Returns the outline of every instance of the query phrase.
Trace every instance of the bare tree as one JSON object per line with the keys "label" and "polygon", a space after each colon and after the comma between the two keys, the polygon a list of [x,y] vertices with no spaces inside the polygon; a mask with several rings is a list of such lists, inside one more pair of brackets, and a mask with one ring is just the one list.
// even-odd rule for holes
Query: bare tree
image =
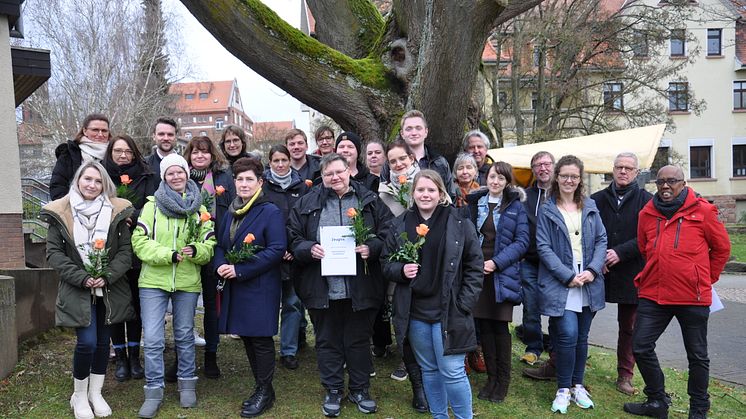
{"label": "bare tree", "polygon": [[471,93],[475,86],[483,46],[493,28],[539,3],[543,0],[472,0],[454,1],[392,0],[390,12],[384,17],[372,2],[365,0],[307,0],[316,24],[316,39],[308,37],[285,22],[259,0],[181,0],[189,10],[229,51],[259,74],[306,104],[332,118],[344,129],[356,131],[366,138],[389,139],[398,131],[398,121],[405,109],[421,109],[428,119],[430,131],[428,142],[448,157],[455,155],[470,112]]}

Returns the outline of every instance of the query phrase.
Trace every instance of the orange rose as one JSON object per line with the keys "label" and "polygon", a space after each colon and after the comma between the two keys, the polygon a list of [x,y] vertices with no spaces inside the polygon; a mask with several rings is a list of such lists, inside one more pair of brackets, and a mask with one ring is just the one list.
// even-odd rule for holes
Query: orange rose
{"label": "orange rose", "polygon": [[98,239],[94,240],[94,249],[99,250],[103,250],[105,246],[105,240],[103,239]]}
{"label": "orange rose", "polygon": [[120,176],[120,180],[121,184],[128,185],[132,182],[131,178],[126,174],[124,174]]}
{"label": "orange rose", "polygon": [[211,220],[211,216],[210,213],[206,212],[202,212],[200,215],[200,221],[202,222],[206,222]]}
{"label": "orange rose", "polygon": [[313,185],[313,181],[309,179],[307,179],[306,178],[305,183],[307,187],[312,187]]}
{"label": "orange rose", "polygon": [[427,225],[423,224],[419,224],[416,228],[416,232],[419,236],[424,237],[429,232],[429,228]]}
{"label": "orange rose", "polygon": [[354,208],[349,208],[346,213],[349,218],[352,218],[356,216],[357,214],[357,210]]}
{"label": "orange rose", "polygon": [[225,192],[225,188],[221,185],[220,185],[215,188],[216,195],[220,196],[221,195]]}
{"label": "orange rose", "polygon": [[243,243],[247,244],[251,244],[255,239],[255,238],[254,234],[250,233],[248,233],[245,238],[244,237]]}
{"label": "orange rose", "polygon": [[401,175],[398,177],[398,181],[400,185],[403,185],[407,183],[407,177],[405,175]]}

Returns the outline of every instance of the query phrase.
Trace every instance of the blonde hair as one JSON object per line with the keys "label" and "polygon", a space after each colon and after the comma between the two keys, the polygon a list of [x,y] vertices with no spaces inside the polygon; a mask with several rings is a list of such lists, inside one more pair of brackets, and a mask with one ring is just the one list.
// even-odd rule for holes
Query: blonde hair
{"label": "blonde hair", "polygon": [[414,191],[418,182],[421,178],[425,178],[431,180],[436,186],[439,192],[440,196],[438,204],[444,206],[449,206],[452,202],[452,201],[446,189],[443,181],[440,175],[436,171],[428,169],[423,169],[416,174],[413,180],[412,187],[413,190],[412,197],[414,196]]}
{"label": "blonde hair", "polygon": [[89,161],[84,161],[74,174],[70,187],[72,189],[82,196],[82,194],[78,186],[79,180],[85,170],[92,167],[98,171],[102,179],[102,190],[101,194],[110,199],[116,197],[116,187],[103,166],[95,161],[91,160]]}

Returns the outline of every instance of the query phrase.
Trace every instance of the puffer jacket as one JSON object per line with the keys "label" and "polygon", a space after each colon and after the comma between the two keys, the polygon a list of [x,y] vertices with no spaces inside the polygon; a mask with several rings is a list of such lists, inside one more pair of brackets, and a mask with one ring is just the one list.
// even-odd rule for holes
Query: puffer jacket
{"label": "puffer jacket", "polygon": [[[565,310],[569,289],[567,285],[575,276],[572,249],[566,224],[553,198],[549,198],[543,205],[538,217],[536,240],[540,263],[538,274],[541,314],[552,317],[562,316]],[[605,260],[607,241],[606,232],[594,201],[589,198],[584,198],[581,220],[582,226],[582,237],[583,269],[591,271],[597,276],[593,281],[583,287],[588,292],[590,309],[593,313],[605,307],[604,278],[602,272]]]}
{"label": "puffer jacket", "polygon": [[[327,199],[336,199],[336,193],[318,184],[298,201],[290,213],[288,224],[288,245],[294,257],[291,275],[296,292],[305,306],[312,309],[323,309],[329,307],[328,290],[328,283],[321,273],[321,262],[311,256],[311,249],[317,242],[317,234],[321,212],[325,205]],[[392,216],[388,208],[380,200],[377,195],[351,179],[350,184],[359,203],[366,225],[372,228],[371,233],[376,235],[365,242],[371,252],[367,261],[367,274],[362,258],[356,254],[357,275],[350,283],[350,294],[353,310],[357,311],[372,308],[379,309],[384,300],[385,286],[380,270],[379,257],[383,247],[383,241],[388,234]],[[340,212],[348,210],[340,207]]]}
{"label": "puffer jacket", "polygon": [[[147,200],[142,210],[136,227],[132,235],[132,244],[135,254],[142,262],[142,268],[139,279],[139,288],[156,288],[171,292],[177,291],[194,292],[202,292],[200,271],[201,266],[209,263],[212,258],[216,241],[212,221],[206,221],[201,224],[199,236],[201,240],[194,244],[196,251],[194,258],[186,257],[179,263],[173,263],[173,254],[187,245],[186,219],[168,218],[157,207],[155,203],[155,197],[150,196]],[[205,212],[206,208],[202,205],[199,212]],[[199,219],[199,213],[192,216]]]}
{"label": "puffer jacket", "polygon": [[58,145],[55,150],[55,156],[57,160],[52,172],[49,186],[50,194],[50,199],[55,200],[62,198],[69,192],[70,184],[74,175],[75,171],[79,168],[82,163],[82,152],[77,142],[70,140],[65,143]]}
{"label": "puffer jacket", "polygon": [[716,283],[730,255],[731,244],[725,226],[719,221],[717,208],[702,198],[698,198],[692,189],[688,188],[687,196],[681,208],[668,220],[655,208],[653,200],[649,201],[639,214],[637,238],[639,249],[646,262],[645,267],[635,279],[635,284],[639,290],[639,297],[651,300],[662,305],[684,305],[709,306],[712,302],[712,284]]}
{"label": "puffer jacket", "polygon": [[[501,204],[498,220],[494,222],[496,234],[494,254],[492,260],[498,267],[493,275],[495,291],[496,302],[510,302],[516,304],[522,303],[520,273],[520,261],[523,257],[528,247],[529,235],[527,216],[522,202],[525,201],[525,193],[521,188],[511,187],[504,198],[506,201]],[[488,216],[498,217],[496,213],[490,214],[488,203],[488,190],[484,189],[467,195],[468,208],[471,221],[475,223],[477,233],[481,244],[483,238],[480,231]]]}
{"label": "puffer jacket", "polygon": [[[83,285],[90,276],[84,269],[84,265],[76,247],[73,236],[73,221],[69,195],[51,202],[42,208],[41,215],[42,219],[49,224],[46,246],[48,265],[57,271],[60,278],[56,303],[55,322],[57,326],[72,327],[88,327],[91,322],[91,290]],[[105,279],[106,284],[103,290],[106,312],[106,324],[120,323],[134,318],[135,313],[131,304],[131,292],[125,273],[129,270],[132,259],[132,250],[130,242],[130,231],[125,220],[132,215],[133,209],[129,201],[117,198],[110,198],[113,206],[112,219],[107,236],[106,247],[109,256],[108,275]]]}
{"label": "puffer jacket", "polygon": [[[452,206],[445,209],[448,211],[445,229],[445,245],[443,255],[439,258],[441,265],[440,270],[443,274],[441,309],[441,325],[444,354],[448,355],[465,353],[474,350],[477,346],[472,310],[476,304],[482,288],[484,260],[474,225],[468,220],[461,217],[458,210]],[[404,263],[387,260],[402,246],[401,233],[405,232],[405,216],[415,216],[416,209],[410,209],[395,219],[390,233],[387,237],[381,260],[384,275],[388,280],[396,283],[393,300],[393,322],[398,346],[403,348],[403,341],[408,332],[412,295],[410,280],[402,275]]]}

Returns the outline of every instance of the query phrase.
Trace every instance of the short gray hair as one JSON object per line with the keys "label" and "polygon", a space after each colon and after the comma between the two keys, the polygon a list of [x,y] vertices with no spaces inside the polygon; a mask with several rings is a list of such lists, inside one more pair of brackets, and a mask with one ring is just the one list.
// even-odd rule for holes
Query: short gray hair
{"label": "short gray hair", "polygon": [[469,144],[469,139],[472,137],[479,137],[484,143],[486,148],[489,149],[491,145],[489,138],[482,132],[478,130],[472,130],[467,132],[463,138],[462,143],[462,149],[467,152]]}
{"label": "short gray hair", "polygon": [[322,157],[320,163],[320,171],[323,172],[332,162],[336,161],[340,161],[344,163],[345,168],[349,168],[349,162],[344,157],[339,154],[332,152]]}
{"label": "short gray hair", "polygon": [[471,153],[462,152],[464,153],[459,153],[455,160],[453,167],[453,174],[455,179],[457,177],[456,172],[459,166],[463,164],[471,164],[476,171],[478,168],[476,161]]}
{"label": "short gray hair", "polygon": [[99,172],[102,179],[102,194],[106,197],[110,199],[117,196],[116,187],[104,167],[99,163],[93,160],[88,161],[84,161],[74,174],[70,187],[72,189],[82,196],[82,194],[78,186],[79,180],[85,170],[89,168],[94,168]]}
{"label": "short gray hair", "polygon": [[639,169],[639,160],[635,153],[629,152],[621,152],[615,157],[614,161],[614,165],[616,165],[617,160],[621,158],[630,158],[634,160],[634,164],[636,169]]}

